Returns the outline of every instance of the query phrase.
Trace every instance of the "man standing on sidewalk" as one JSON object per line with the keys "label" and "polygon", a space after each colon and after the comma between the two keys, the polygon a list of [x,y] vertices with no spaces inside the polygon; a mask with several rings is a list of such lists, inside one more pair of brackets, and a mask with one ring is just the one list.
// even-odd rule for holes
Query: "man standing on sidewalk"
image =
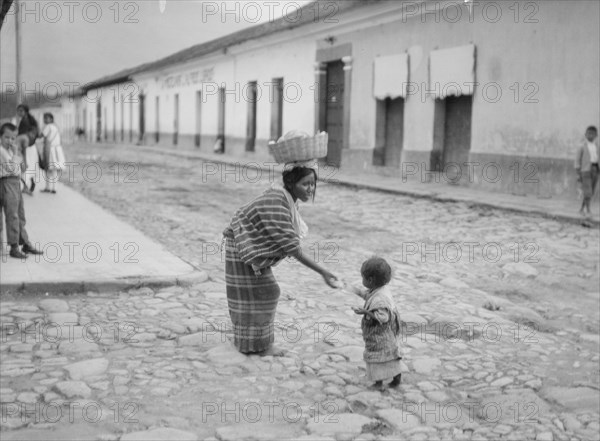
{"label": "man standing on sidewalk", "polygon": [[[10,256],[16,258],[25,258],[27,253],[32,254],[42,254],[42,252],[35,249],[29,241],[25,226],[26,221],[25,216],[23,199],[20,184],[21,170],[23,159],[16,145],[17,129],[13,124],[7,123],[0,126],[0,211],[5,213],[7,232],[7,242],[10,246]],[[0,238],[2,224],[0,218]],[[22,251],[18,248],[22,244]]]}

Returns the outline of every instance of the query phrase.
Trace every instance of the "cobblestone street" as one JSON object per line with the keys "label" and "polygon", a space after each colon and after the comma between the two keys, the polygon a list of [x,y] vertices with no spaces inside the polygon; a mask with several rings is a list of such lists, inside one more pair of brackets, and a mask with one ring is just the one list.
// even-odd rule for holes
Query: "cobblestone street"
{"label": "cobblestone street", "polygon": [[301,211],[310,231],[304,247],[321,264],[349,285],[360,283],[360,263],[374,253],[388,259],[394,271],[391,287],[402,318],[403,371],[401,387],[380,392],[369,389],[365,375],[360,320],[350,307],[363,305],[350,291],[330,289],[317,274],[290,259],[273,268],[282,290],[276,317],[276,344],[283,356],[242,356],[229,344],[230,326],[224,283],[224,258],[219,251],[221,233],[235,210],[281,178],[243,166],[237,168],[150,152],[144,148],[104,145],[66,147],[67,160],[80,163],[60,179],[205,273],[204,280],[189,287],[139,288],[123,292],[90,292],[69,296],[5,297],[0,304],[1,340],[0,394],[3,440],[95,439],[100,440],[258,440],[271,439],[402,440],[597,440],[600,427],[600,291],[600,239],[598,230],[504,211],[472,207],[463,203],[443,203],[322,183],[318,187],[314,203],[301,204]]}

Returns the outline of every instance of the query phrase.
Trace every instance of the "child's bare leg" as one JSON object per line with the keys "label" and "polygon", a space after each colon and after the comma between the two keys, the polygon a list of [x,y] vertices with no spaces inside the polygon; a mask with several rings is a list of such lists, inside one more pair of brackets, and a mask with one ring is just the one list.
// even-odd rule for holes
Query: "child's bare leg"
{"label": "child's bare leg", "polygon": [[391,387],[396,387],[400,384],[401,380],[401,373],[393,377],[393,379],[390,384]]}
{"label": "child's bare leg", "polygon": [[58,174],[57,170],[53,169],[50,172],[50,185],[49,183],[50,189],[51,191],[55,191],[55,185],[58,178]]}

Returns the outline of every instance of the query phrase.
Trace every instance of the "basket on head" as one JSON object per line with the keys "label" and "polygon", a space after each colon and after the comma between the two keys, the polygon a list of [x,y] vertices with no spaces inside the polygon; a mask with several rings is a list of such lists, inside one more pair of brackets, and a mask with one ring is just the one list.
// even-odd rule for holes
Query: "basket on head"
{"label": "basket on head", "polygon": [[312,137],[301,132],[293,131],[285,135],[276,142],[269,142],[269,149],[270,152],[278,163],[284,163],[298,161],[304,161],[312,159],[327,157],[328,134],[325,132],[321,132]]}

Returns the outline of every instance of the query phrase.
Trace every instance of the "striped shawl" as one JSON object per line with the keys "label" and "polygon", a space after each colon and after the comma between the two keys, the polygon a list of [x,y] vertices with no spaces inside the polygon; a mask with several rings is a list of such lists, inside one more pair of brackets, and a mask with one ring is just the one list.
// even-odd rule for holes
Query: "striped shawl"
{"label": "striped shawl", "polygon": [[257,273],[261,269],[270,267],[280,262],[284,258],[300,251],[300,240],[293,226],[291,208],[283,188],[269,188],[259,197],[238,209],[231,220],[230,224],[223,232],[224,236],[233,239],[240,258],[245,264],[251,266]]}

